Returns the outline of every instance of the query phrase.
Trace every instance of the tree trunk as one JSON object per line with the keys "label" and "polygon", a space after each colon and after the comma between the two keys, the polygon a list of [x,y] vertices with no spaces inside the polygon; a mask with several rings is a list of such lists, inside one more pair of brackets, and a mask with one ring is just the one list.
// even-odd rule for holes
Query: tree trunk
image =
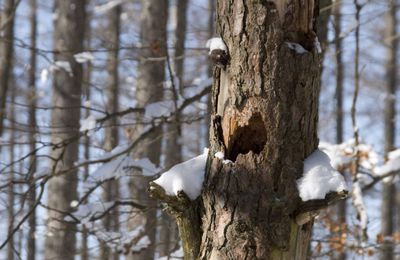
{"label": "tree trunk", "polygon": [[[234,164],[223,165],[217,158],[210,159],[202,194],[203,208],[201,213],[203,232],[200,250],[200,259],[305,259],[313,221],[299,227],[291,217],[300,204],[295,180],[302,175],[303,160],[318,146],[317,129],[319,82],[319,56],[314,44],[316,33],[315,22],[318,11],[318,2],[310,0],[301,3],[293,1],[271,3],[234,1],[230,4],[224,1],[217,1],[218,26],[229,51],[230,63],[226,70],[216,70],[213,93],[213,122],[214,128],[211,134],[211,155],[219,151],[224,151],[226,158],[232,160]],[[289,47],[288,42],[299,44],[308,52],[298,53]]]}
{"label": "tree trunk", "polygon": [[[384,126],[385,124],[385,156],[395,148],[395,124],[396,110],[395,106],[396,86],[398,82],[397,69],[398,40],[397,35],[397,17],[396,19],[397,6],[395,0],[390,0],[387,17],[387,22],[385,38],[387,39],[388,43],[386,67],[386,92]],[[382,194],[382,221],[381,232],[384,237],[391,237],[394,231],[395,199],[396,190],[395,189],[395,184],[391,183],[383,183]],[[393,259],[393,245],[391,241],[384,241],[381,257],[382,260],[389,260]]]}
{"label": "tree trunk", "polygon": [[[328,46],[328,25],[329,19],[331,16],[332,4],[332,0],[320,0],[319,6],[320,8],[318,20],[318,28],[317,33],[318,39],[320,43],[321,49],[321,64],[323,64],[323,59],[326,49]],[[321,66],[321,69],[323,69],[323,66]]]}
{"label": "tree trunk", "polygon": [[[253,1],[217,1],[217,22],[220,34],[228,47],[230,60],[225,69],[215,68],[212,105],[213,111],[210,139],[211,145],[201,199],[190,201],[183,195],[173,198],[167,196],[152,182],[151,194],[167,202],[177,219],[186,259],[306,259],[313,221],[309,212],[330,204],[335,196],[328,196],[318,205],[313,202],[301,202],[295,181],[303,174],[303,162],[318,146],[317,130],[319,81],[319,56],[315,43],[316,20],[319,8],[317,0],[275,2]],[[220,159],[214,157],[215,152],[221,152],[234,163],[223,164]]]}
{"label": "tree trunk", "polygon": [[[91,81],[93,66],[92,62],[88,61],[83,69],[83,76],[82,93],[86,101],[91,101]],[[89,228],[84,225],[82,227],[82,232],[80,254],[80,260],[89,260],[90,256],[88,242],[89,232]],[[85,45],[85,49],[91,49],[91,45],[92,33],[91,25],[92,17],[87,14],[85,21],[85,36],[86,40]],[[90,136],[84,136],[84,160],[90,160],[90,148],[91,140]],[[84,184],[88,179],[89,175],[89,165],[85,165],[84,168],[83,180]],[[91,112],[91,108],[87,108],[83,110],[85,111],[84,117],[86,118],[90,116]],[[87,204],[87,200],[82,203]]]}
{"label": "tree trunk", "polygon": [[[333,7],[334,23],[334,36],[336,68],[336,91],[335,95],[336,101],[336,143],[339,144],[343,142],[343,123],[344,119],[343,106],[344,67],[342,56],[343,51],[342,49],[341,26],[341,3],[339,2]],[[346,211],[347,213],[346,204],[345,200],[338,203],[337,208],[337,220],[341,228],[341,234],[346,232]],[[336,259],[341,260],[346,259],[346,253],[344,249],[343,251],[339,253]]]}
{"label": "tree trunk", "polygon": [[[107,71],[108,75],[106,88],[107,112],[111,114],[117,112],[119,108],[119,104],[118,100],[119,92],[118,58],[120,45],[119,41],[120,29],[120,20],[121,8],[118,4],[114,9],[109,11],[109,28],[107,32],[107,40],[108,38],[107,48],[110,50],[107,61]],[[116,117],[112,117],[109,121],[105,128],[105,139],[104,148],[106,151],[110,151],[118,145],[119,138],[118,133],[118,122]],[[104,192],[104,201],[108,202],[119,199],[119,188],[118,179],[114,179],[105,183]],[[111,231],[118,232],[119,226],[119,217],[118,208],[114,208],[104,219],[104,226],[107,231]],[[118,252],[110,248],[104,240],[101,245],[101,259],[119,259]]]}
{"label": "tree trunk", "polygon": [[2,136],[4,123],[4,119],[6,111],[6,101],[7,93],[10,83],[10,72],[12,67],[11,65],[13,57],[14,28],[14,20],[16,8],[14,0],[5,0],[3,10],[1,14],[0,31],[0,91],[0,136]]}
{"label": "tree trunk", "polygon": [[[29,209],[33,209],[34,207],[36,196],[36,189],[31,187],[35,187],[34,173],[36,172],[36,120],[36,77],[35,79],[36,71],[36,51],[37,21],[36,8],[37,10],[36,0],[29,0],[30,10],[30,29],[31,33],[30,38],[32,49],[30,55],[30,62],[28,84],[28,90],[29,113],[28,117],[30,129],[31,131],[29,135],[29,148],[30,152],[29,167],[29,184],[31,188],[29,193],[28,204]],[[27,247],[28,245],[28,260],[35,260],[36,246],[35,240],[36,224],[36,211],[34,210],[30,216],[28,221],[29,227]]]}
{"label": "tree trunk", "polygon": [[[9,175],[10,183],[7,190],[8,194],[8,206],[7,210],[8,216],[8,234],[12,234],[11,233],[14,228],[15,216],[14,204],[15,206],[15,191],[13,182],[15,174],[15,153],[16,147],[15,143],[16,135],[15,122],[16,116],[14,103],[15,101],[15,96],[16,92],[15,87],[15,80],[12,80],[11,87],[12,85],[11,94],[11,101],[9,114],[10,118],[10,124],[9,147],[9,159],[11,163],[9,171]],[[14,244],[15,239],[12,237],[7,246],[7,260],[14,260],[15,250],[15,242]],[[10,69],[10,73],[12,73],[13,69]],[[9,77],[13,79],[13,74]],[[13,62],[11,62],[12,67]]]}
{"label": "tree trunk", "polygon": [[[143,47],[140,51],[140,59],[138,67],[138,78],[136,88],[137,105],[142,108],[147,104],[163,100],[163,86],[165,78],[166,39],[166,29],[167,19],[168,1],[150,0],[141,0],[142,5],[140,17],[141,42]],[[135,212],[129,227],[133,229],[140,225],[144,225],[145,232],[152,244],[139,253],[133,252],[127,259],[142,260],[153,259],[155,251],[156,243],[157,205],[157,201],[149,197],[146,191],[148,185],[149,177],[140,176],[132,179],[131,183],[132,197],[138,199],[140,203],[147,206],[147,210],[144,214]],[[162,129],[159,127],[150,137],[142,141],[143,145],[136,152],[136,156],[140,158],[148,157],[156,166],[160,163]],[[144,130],[143,126],[138,125],[135,129],[135,133],[139,134]]]}
{"label": "tree trunk", "polygon": [[76,62],[73,55],[82,52],[84,39],[85,17],[85,1],[79,0],[65,0],[63,1],[57,1],[55,11],[57,14],[55,21],[54,38],[55,61],[61,61],[68,62],[72,71],[69,73],[65,67],[59,68],[54,71],[53,80],[52,106],[57,107],[52,110],[52,144],[59,144],[53,147],[51,156],[56,160],[52,168],[54,176],[49,180],[48,189],[48,205],[50,209],[48,212],[48,235],[45,242],[45,259],[64,259],[62,260],[74,259],[75,255],[75,234],[76,226],[62,221],[65,216],[64,212],[72,212],[71,201],[77,200],[77,171],[71,169],[78,158],[79,134],[80,104],[82,77],[82,65]]}

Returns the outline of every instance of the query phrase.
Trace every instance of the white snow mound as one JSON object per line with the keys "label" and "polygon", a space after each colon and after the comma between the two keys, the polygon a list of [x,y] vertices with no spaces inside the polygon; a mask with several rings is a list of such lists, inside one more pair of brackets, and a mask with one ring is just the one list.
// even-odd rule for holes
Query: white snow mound
{"label": "white snow mound", "polygon": [[217,49],[224,50],[226,53],[227,51],[227,47],[224,42],[222,38],[218,37],[216,37],[209,39],[206,43],[206,47],[209,48],[209,53],[211,54],[212,51]]}
{"label": "white snow mound", "polygon": [[305,201],[317,199],[324,199],[327,193],[332,192],[338,192],[342,191],[347,190],[347,186],[345,181],[342,175],[331,166],[330,160],[327,154],[318,149],[312,153],[304,162],[303,176],[297,181],[297,185],[301,199]]}
{"label": "white snow mound", "polygon": [[205,169],[208,153],[208,149],[204,149],[204,153],[200,155],[182,163],[175,165],[171,169],[164,173],[157,179],[154,182],[162,187],[168,195],[173,196],[177,196],[179,191],[183,191],[191,200],[194,200],[200,195],[204,179]]}

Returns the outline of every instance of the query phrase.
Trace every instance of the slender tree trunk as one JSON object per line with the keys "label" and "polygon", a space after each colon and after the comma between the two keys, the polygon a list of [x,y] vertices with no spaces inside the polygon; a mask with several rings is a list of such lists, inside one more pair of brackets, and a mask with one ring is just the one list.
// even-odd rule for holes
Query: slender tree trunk
{"label": "slender tree trunk", "polygon": [[[108,57],[107,70],[108,75],[106,88],[107,110],[108,113],[114,113],[118,111],[119,104],[118,100],[119,92],[118,59],[120,43],[119,44],[120,26],[120,21],[121,7],[117,5],[114,9],[109,11],[109,28],[107,32],[108,46],[107,46],[110,50]],[[109,122],[105,129],[105,139],[104,148],[106,151],[110,151],[118,145],[118,126],[117,118],[113,117]],[[119,190],[118,179],[108,181],[105,185],[104,198],[106,202],[117,200],[119,196]],[[104,226],[107,231],[118,231],[119,227],[119,222],[118,209],[116,208],[105,217],[104,222]],[[102,242],[101,249],[101,259],[118,259],[118,253],[110,249],[106,242]]]}
{"label": "slender tree trunk", "polygon": [[[343,106],[344,67],[342,56],[343,51],[342,49],[341,26],[341,6],[340,2],[333,7],[334,21],[334,36],[336,67],[336,91],[335,95],[336,99],[336,143],[339,144],[343,142],[343,130],[344,128],[343,123],[344,119]],[[346,202],[345,200],[338,203],[337,208],[337,220],[341,228],[341,232],[344,233],[346,232]],[[347,252],[343,251],[338,254],[337,260],[342,260],[346,259],[346,253]]]}
{"label": "slender tree trunk", "polygon": [[[387,39],[388,45],[386,61],[386,93],[387,97],[385,101],[385,115],[384,119],[385,131],[385,156],[395,148],[395,124],[396,110],[395,106],[396,86],[398,82],[397,63],[398,48],[397,27],[397,6],[395,0],[390,0],[388,9],[386,31],[385,38]],[[392,236],[394,231],[395,201],[395,197],[396,191],[394,183],[390,182],[391,183],[383,183],[382,194],[382,215],[381,232],[384,237],[388,237]],[[393,259],[393,245],[391,241],[384,242],[381,258],[383,260],[389,260]]]}
{"label": "slender tree trunk", "polygon": [[[15,90],[15,84],[11,84],[12,88],[11,91],[11,95],[10,114],[10,131],[9,142],[10,146],[9,147],[9,158],[12,163],[9,170],[10,185],[8,187],[8,234],[10,234],[14,228],[15,216],[14,203],[15,205],[15,193],[14,186],[13,182],[15,174],[15,148],[16,131],[15,126],[15,108],[14,104],[16,91]],[[7,260],[14,260],[15,250],[15,245],[13,237],[9,242],[7,248]],[[11,74],[9,78],[14,78]],[[9,72],[12,73],[12,68]]]}
{"label": "slender tree trunk", "polygon": [[[83,95],[90,104],[91,96],[91,79],[93,66],[91,61],[88,61],[85,65],[83,72],[83,86],[82,84],[83,91]],[[80,252],[81,260],[89,260],[90,258],[88,242],[89,231],[85,224],[82,228],[81,248]],[[85,24],[86,22],[85,31],[85,39],[86,37],[85,49],[90,49],[91,47],[92,32],[91,27],[91,23],[92,17],[86,14]],[[84,136],[84,160],[90,160],[90,146],[91,140],[90,136]],[[89,176],[89,165],[84,165],[84,171],[83,182],[85,183]],[[86,118],[90,116],[90,108],[87,108],[83,111],[85,112],[84,116]],[[90,0],[88,0],[87,5],[90,5]],[[82,203],[87,204],[87,200]]]}
{"label": "slender tree trunk", "polygon": [[[36,194],[34,175],[36,171],[36,137],[35,139],[36,131],[36,77],[35,79],[36,71],[36,51],[37,21],[36,8],[37,10],[36,0],[29,0],[30,10],[30,25],[31,34],[30,38],[32,49],[30,55],[30,63],[28,83],[28,93],[29,113],[28,117],[30,129],[29,140],[30,151],[29,170],[29,184],[31,188],[29,193],[28,204],[29,209],[33,209],[35,204]],[[35,240],[36,224],[36,211],[34,210],[30,216],[28,221],[29,225],[28,240],[27,244],[28,246],[28,260],[35,260],[36,246]]]}
{"label": "slender tree trunk", "polygon": [[[140,59],[138,67],[138,78],[136,88],[137,105],[141,107],[147,104],[163,100],[163,83],[165,79],[166,38],[166,29],[167,19],[168,1],[150,0],[142,0],[142,5],[140,17],[140,35],[143,48],[140,50]],[[145,233],[151,242],[151,245],[139,253],[133,253],[128,259],[137,259],[142,260],[153,259],[155,251],[156,241],[157,207],[157,201],[149,197],[146,191],[148,186],[149,178],[142,176],[131,180],[132,197],[137,199],[144,205],[148,207],[144,214],[134,214],[138,217],[132,219],[131,226],[132,229],[140,225],[144,225]],[[160,162],[162,129],[160,128],[153,132],[152,136],[143,141],[143,146],[137,150],[136,156],[149,158],[157,166]],[[143,129],[142,125],[135,128],[135,133],[140,133]]]}
{"label": "slender tree trunk", "polygon": [[2,136],[4,123],[4,119],[6,111],[6,101],[7,93],[10,83],[10,73],[12,66],[11,67],[13,56],[14,28],[14,20],[16,9],[15,5],[14,0],[4,0],[4,8],[1,14],[0,31],[0,136]]}
{"label": "slender tree trunk", "polygon": [[320,0],[319,7],[320,7],[320,11],[318,19],[318,32],[317,30],[318,41],[320,42],[321,50],[321,69],[323,69],[323,60],[325,52],[328,46],[328,25],[329,19],[331,16],[332,4],[332,0]]}
{"label": "slender tree trunk", "polygon": [[[208,24],[208,38],[210,39],[214,36],[215,30],[215,16],[216,0],[208,0],[209,15]],[[206,98],[208,99],[207,114],[206,121],[205,119],[207,129],[205,137],[207,146],[208,146],[209,142],[209,132],[208,130],[210,126],[211,120],[212,106],[211,101],[211,97],[210,95]],[[208,74],[209,78],[213,76],[213,65],[209,60]]]}
{"label": "slender tree trunk", "polygon": [[64,259],[62,260],[74,259],[76,253],[75,246],[76,239],[75,234],[76,226],[62,221],[65,216],[64,212],[72,212],[71,201],[77,200],[77,185],[78,179],[76,170],[69,170],[74,166],[74,162],[78,159],[79,135],[80,104],[82,77],[82,65],[76,62],[73,55],[82,52],[84,39],[85,17],[85,0],[64,0],[56,2],[55,11],[57,14],[55,21],[54,38],[55,61],[63,61],[69,63],[72,71],[68,71],[68,67],[60,67],[54,71],[53,82],[52,104],[55,108],[52,111],[52,144],[59,144],[53,148],[51,156],[55,159],[53,167],[53,172],[54,176],[49,180],[48,189],[48,205],[50,209],[48,212],[48,224],[47,222],[48,233],[45,243],[45,259]]}

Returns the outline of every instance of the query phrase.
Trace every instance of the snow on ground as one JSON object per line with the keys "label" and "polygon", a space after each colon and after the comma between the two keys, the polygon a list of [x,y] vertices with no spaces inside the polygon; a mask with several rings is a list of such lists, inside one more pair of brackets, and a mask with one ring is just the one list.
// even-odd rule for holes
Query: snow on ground
{"label": "snow on ground", "polygon": [[286,43],[290,49],[294,50],[299,54],[303,54],[308,52],[304,47],[297,43],[291,42],[286,42]]}
{"label": "snow on ground", "polygon": [[205,169],[208,153],[208,149],[204,149],[204,153],[200,155],[182,163],[178,164],[174,166],[168,171],[164,173],[157,179],[154,182],[164,188],[166,194],[172,196],[177,195],[179,191],[183,191],[191,200],[194,200],[200,195],[204,179]]}
{"label": "snow on ground", "polygon": [[339,192],[347,189],[346,183],[342,175],[333,168],[330,162],[330,159],[327,154],[318,149],[312,153],[304,162],[303,176],[297,182],[300,197],[304,201],[316,199],[324,199],[327,193],[332,192]]}
{"label": "snow on ground", "polygon": [[224,50],[226,53],[227,51],[227,47],[224,42],[222,38],[218,37],[216,37],[209,39],[206,43],[206,47],[209,48],[209,53],[211,54],[212,51],[217,49]]}

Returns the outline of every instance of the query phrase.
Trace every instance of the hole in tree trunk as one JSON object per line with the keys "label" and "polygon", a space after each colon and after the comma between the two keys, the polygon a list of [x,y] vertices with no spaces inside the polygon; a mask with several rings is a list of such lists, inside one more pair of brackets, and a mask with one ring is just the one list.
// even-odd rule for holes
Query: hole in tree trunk
{"label": "hole in tree trunk", "polygon": [[255,154],[259,154],[263,149],[267,140],[267,133],[261,115],[258,113],[252,115],[247,125],[239,126],[231,138],[232,138],[228,146],[228,159],[234,162],[239,154],[246,154],[251,151],[255,153]]}

